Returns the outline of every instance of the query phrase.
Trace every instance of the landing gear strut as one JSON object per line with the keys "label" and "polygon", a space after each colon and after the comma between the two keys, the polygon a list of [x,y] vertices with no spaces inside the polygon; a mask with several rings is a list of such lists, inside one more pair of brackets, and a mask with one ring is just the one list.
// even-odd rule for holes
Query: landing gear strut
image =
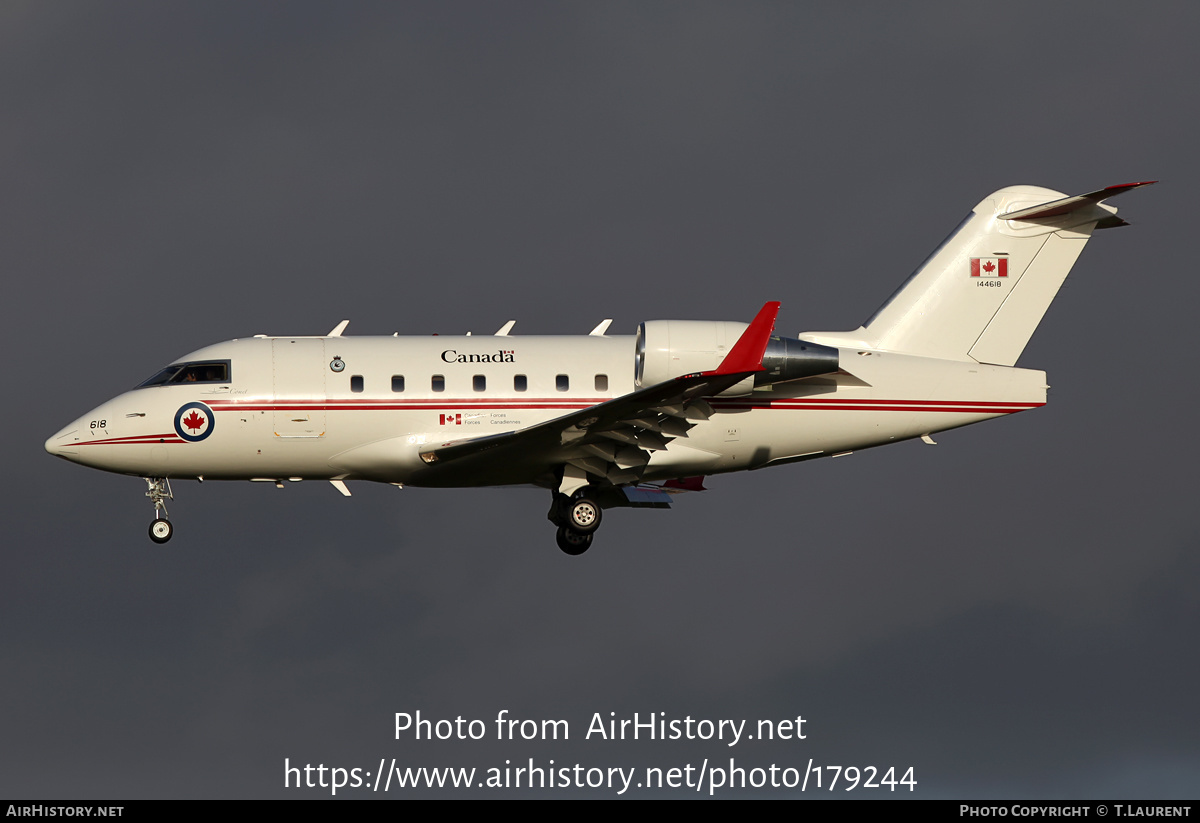
{"label": "landing gear strut", "polygon": [[149,529],[149,535],[152,541],[159,544],[165,543],[170,540],[173,534],[173,528],[168,518],[165,501],[174,497],[168,479],[163,477],[144,478],[148,485],[146,496],[153,501],[155,509],[155,518],[151,523]]}
{"label": "landing gear strut", "polygon": [[572,497],[559,493],[555,493],[548,518],[559,527],[556,537],[558,547],[566,554],[576,556],[587,551],[600,524],[602,516],[602,508],[589,494],[587,487],[577,490]]}

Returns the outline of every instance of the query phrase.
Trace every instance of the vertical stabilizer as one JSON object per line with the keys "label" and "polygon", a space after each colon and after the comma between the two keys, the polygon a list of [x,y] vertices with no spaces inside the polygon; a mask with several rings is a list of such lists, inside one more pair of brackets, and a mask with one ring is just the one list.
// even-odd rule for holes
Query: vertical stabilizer
{"label": "vertical stabilizer", "polygon": [[1014,365],[1095,228],[1123,225],[1114,208],[1099,201],[1147,183],[1134,183],[1071,197],[1048,189],[1030,186],[1014,186],[999,190],[981,201],[958,227],[861,329],[844,336],[875,348],[944,359],[969,360],[1007,366]]}

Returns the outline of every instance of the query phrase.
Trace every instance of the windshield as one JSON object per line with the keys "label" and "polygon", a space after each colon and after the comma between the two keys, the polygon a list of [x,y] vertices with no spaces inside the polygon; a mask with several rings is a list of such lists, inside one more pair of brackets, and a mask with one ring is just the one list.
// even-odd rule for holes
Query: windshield
{"label": "windshield", "polygon": [[230,383],[230,360],[173,364],[161,370],[150,378],[137,386],[138,388],[176,384],[195,383]]}

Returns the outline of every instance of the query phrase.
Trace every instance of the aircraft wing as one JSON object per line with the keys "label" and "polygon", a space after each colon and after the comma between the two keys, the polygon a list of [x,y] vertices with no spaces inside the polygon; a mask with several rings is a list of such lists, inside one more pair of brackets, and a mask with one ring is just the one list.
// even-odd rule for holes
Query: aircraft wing
{"label": "aircraft wing", "polygon": [[666,449],[673,438],[685,437],[696,421],[707,420],[714,412],[704,398],[716,395],[763,370],[762,359],[779,310],[779,302],[767,302],[716,370],[683,375],[522,430],[445,443],[420,451],[421,459],[432,467],[453,463],[466,470],[470,462],[536,463],[547,469],[566,464],[619,485],[638,481],[652,451]]}

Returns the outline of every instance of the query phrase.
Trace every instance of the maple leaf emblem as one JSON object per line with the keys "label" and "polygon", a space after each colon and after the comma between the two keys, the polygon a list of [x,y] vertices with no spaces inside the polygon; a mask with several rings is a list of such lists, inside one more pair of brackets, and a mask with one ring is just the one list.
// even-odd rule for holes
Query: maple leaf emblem
{"label": "maple leaf emblem", "polygon": [[186,427],[194,432],[199,430],[206,422],[205,418],[197,414],[197,412],[193,409],[188,417],[184,418],[182,421]]}
{"label": "maple leaf emblem", "polygon": [[992,261],[988,261],[988,262],[984,264],[982,268],[989,274],[995,270],[996,266]]}

